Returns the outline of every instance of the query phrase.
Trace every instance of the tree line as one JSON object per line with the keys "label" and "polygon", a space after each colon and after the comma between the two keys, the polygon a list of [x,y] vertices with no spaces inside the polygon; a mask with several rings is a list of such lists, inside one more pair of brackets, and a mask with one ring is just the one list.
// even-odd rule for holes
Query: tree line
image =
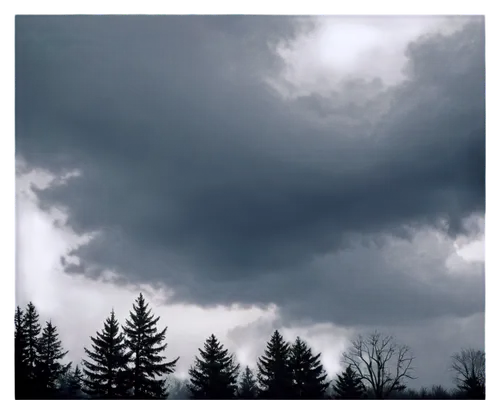
{"label": "tree line", "polygon": [[15,312],[15,393],[17,399],[49,399],[106,398],[165,399],[169,397],[169,388],[186,394],[184,398],[199,399],[283,399],[430,398],[485,398],[485,356],[482,350],[467,349],[453,355],[450,366],[456,374],[457,388],[451,391],[438,386],[418,391],[407,388],[407,381],[415,378],[412,373],[413,356],[407,346],[397,344],[392,336],[383,336],[377,332],[356,338],[341,359],[346,367],[333,381],[329,380],[321,361],[321,353],[314,353],[306,341],[298,337],[291,343],[286,341],[278,330],[273,333],[257,363],[256,370],[240,366],[231,352],[212,334],[206,340],[190,368],[187,382],[174,381],[177,385],[168,384],[169,376],[174,373],[179,357],[168,360],[165,355],[167,327],[159,328],[159,320],[141,293],[134,302],[128,317],[121,326],[113,310],[84,349],[85,357],[78,366],[62,361],[66,355],[56,327],[49,319],[42,328],[35,305],[30,302],[23,311],[18,305]]}

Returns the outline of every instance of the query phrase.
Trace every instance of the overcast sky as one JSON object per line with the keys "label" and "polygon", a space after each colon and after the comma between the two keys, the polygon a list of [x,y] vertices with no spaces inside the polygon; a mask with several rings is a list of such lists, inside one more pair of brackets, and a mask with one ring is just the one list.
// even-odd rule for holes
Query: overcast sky
{"label": "overcast sky", "polygon": [[340,372],[340,355],[353,335],[377,329],[395,336],[414,350],[417,381],[411,385],[451,384],[449,356],[464,347],[484,348],[485,72],[484,23],[482,17],[292,17],[206,16],[16,17],[17,304],[33,300],[43,318],[51,318],[59,328],[70,359],[76,361],[113,306],[122,322],[140,289],[168,328],[168,358],[180,357],[177,374],[184,377],[197,349],[212,332],[245,363],[253,367],[273,329],[280,328],[289,340],[301,334],[322,356],[329,374]]}

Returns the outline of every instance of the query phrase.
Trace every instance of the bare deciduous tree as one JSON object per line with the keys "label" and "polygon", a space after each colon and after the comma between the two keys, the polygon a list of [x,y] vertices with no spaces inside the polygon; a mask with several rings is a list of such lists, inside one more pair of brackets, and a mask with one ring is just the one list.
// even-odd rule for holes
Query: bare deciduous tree
{"label": "bare deciduous tree", "polygon": [[462,348],[459,352],[455,353],[451,356],[451,369],[454,375],[455,382],[460,386],[464,386],[468,382],[474,379],[478,379],[481,384],[484,385],[486,380],[486,352],[483,350],[468,348]]}
{"label": "bare deciduous tree", "polygon": [[373,391],[376,398],[381,399],[385,398],[393,391],[405,389],[405,379],[416,379],[412,374],[412,367],[413,357],[408,346],[397,344],[392,336],[382,336],[379,332],[373,332],[365,338],[361,335],[351,343],[351,346],[348,351],[343,353],[343,362],[355,369],[361,378]]}

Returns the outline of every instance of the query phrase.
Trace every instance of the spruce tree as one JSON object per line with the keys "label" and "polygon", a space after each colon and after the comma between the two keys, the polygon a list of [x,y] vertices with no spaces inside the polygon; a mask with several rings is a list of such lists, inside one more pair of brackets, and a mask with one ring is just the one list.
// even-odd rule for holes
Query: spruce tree
{"label": "spruce tree", "polygon": [[59,339],[59,335],[55,326],[49,320],[43,330],[39,343],[39,360],[36,368],[37,374],[36,385],[38,392],[36,397],[43,398],[56,398],[59,392],[61,381],[72,364],[63,364],[59,361],[67,354],[67,351],[63,351],[62,344]]}
{"label": "spruce tree", "polygon": [[78,399],[83,397],[82,385],[83,381],[83,375],[81,370],[77,364],[75,367],[68,375],[66,383],[65,398],[72,399]]}
{"label": "spruce tree", "polygon": [[35,369],[38,362],[38,342],[40,338],[41,327],[40,326],[38,313],[34,304],[29,302],[23,314],[19,306],[14,316],[14,324],[17,325],[14,329],[14,333],[19,341],[17,345],[21,346],[18,350],[21,354],[22,359],[18,360],[19,364],[20,374],[16,378],[19,385],[20,397],[27,398],[40,397],[36,388],[36,373]]}
{"label": "spruce tree", "polygon": [[329,385],[327,381],[327,375],[320,360],[321,353],[313,355],[310,347],[301,338],[297,337],[291,348],[290,355],[290,366],[293,378],[293,398],[300,399],[315,399],[324,398],[325,392]]}
{"label": "spruce tree", "polygon": [[26,390],[28,386],[27,377],[27,356],[28,352],[24,322],[24,313],[18,305],[15,312],[15,316],[14,320],[15,324],[15,394],[16,398],[26,398]]}
{"label": "spruce tree", "polygon": [[360,377],[358,375],[349,365],[343,373],[337,376],[336,380],[333,385],[333,391],[336,399],[357,399],[361,398],[365,392],[365,388]]}
{"label": "spruce tree", "polygon": [[24,337],[26,342],[25,347],[26,352],[25,355],[25,383],[26,385],[24,394],[28,398],[33,398],[38,397],[36,386],[37,380],[36,368],[39,360],[38,353],[41,328],[39,321],[39,315],[33,303],[29,302],[24,313],[23,324]]}
{"label": "spruce tree", "polygon": [[204,349],[199,349],[200,357],[195,357],[195,365],[191,367],[189,371],[190,379],[189,389],[191,393],[191,398],[196,399],[230,399],[236,396],[239,366],[234,360],[234,356],[227,351],[219,342],[213,334],[205,341]]}
{"label": "spruce tree", "polygon": [[25,330],[24,321],[24,313],[22,309],[17,305],[14,318],[15,335],[15,342],[16,360],[18,359],[24,362],[26,361],[26,357],[27,347]]}
{"label": "spruce tree", "polygon": [[285,399],[293,397],[293,379],[289,363],[290,351],[290,346],[276,329],[267,345],[264,356],[260,357],[257,364],[258,370],[259,396],[268,399]]}
{"label": "spruce tree", "polygon": [[127,386],[125,380],[122,380],[122,376],[126,373],[128,358],[126,354],[124,334],[120,332],[120,326],[112,309],[110,316],[105,320],[103,328],[101,332],[96,332],[96,337],[91,337],[92,349],[83,348],[89,360],[82,360],[85,377],[83,381],[85,383],[83,391],[92,397],[99,398],[114,398],[125,397],[127,393]]}
{"label": "spruce tree", "polygon": [[[158,332],[157,324],[160,317],[155,317],[145,300],[141,292],[133,305],[133,309],[130,313],[130,319],[127,319],[123,329],[125,333],[125,341],[127,348],[127,355],[130,361],[130,384],[135,398],[164,398],[168,396],[166,385],[166,375],[174,372],[179,357],[169,362],[163,361],[167,358],[160,354],[167,348],[167,343],[162,344],[165,340],[167,327]],[[159,380],[154,378],[159,376]]]}
{"label": "spruce tree", "polygon": [[247,365],[242,374],[238,389],[238,398],[243,399],[253,399],[257,398],[258,393],[258,389],[256,380],[252,371]]}

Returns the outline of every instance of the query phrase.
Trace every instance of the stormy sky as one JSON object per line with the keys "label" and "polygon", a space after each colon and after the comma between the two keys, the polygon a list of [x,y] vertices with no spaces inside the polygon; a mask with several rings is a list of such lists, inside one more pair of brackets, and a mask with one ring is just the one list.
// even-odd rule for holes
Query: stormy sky
{"label": "stormy sky", "polygon": [[484,348],[485,74],[484,19],[480,17],[99,16],[17,16],[16,44],[17,302],[35,301],[42,315],[53,318],[74,361],[83,355],[82,345],[99,328],[112,307],[124,318],[139,290],[144,290],[162,322],[169,326],[169,357],[180,355],[178,375],[184,377],[199,345],[214,331],[242,362],[253,366],[272,330],[280,327],[291,340],[300,333],[320,352],[330,375],[339,371],[340,354],[354,334],[375,329],[390,333],[414,349],[417,381],[411,385],[451,384],[449,356],[464,347]]}

